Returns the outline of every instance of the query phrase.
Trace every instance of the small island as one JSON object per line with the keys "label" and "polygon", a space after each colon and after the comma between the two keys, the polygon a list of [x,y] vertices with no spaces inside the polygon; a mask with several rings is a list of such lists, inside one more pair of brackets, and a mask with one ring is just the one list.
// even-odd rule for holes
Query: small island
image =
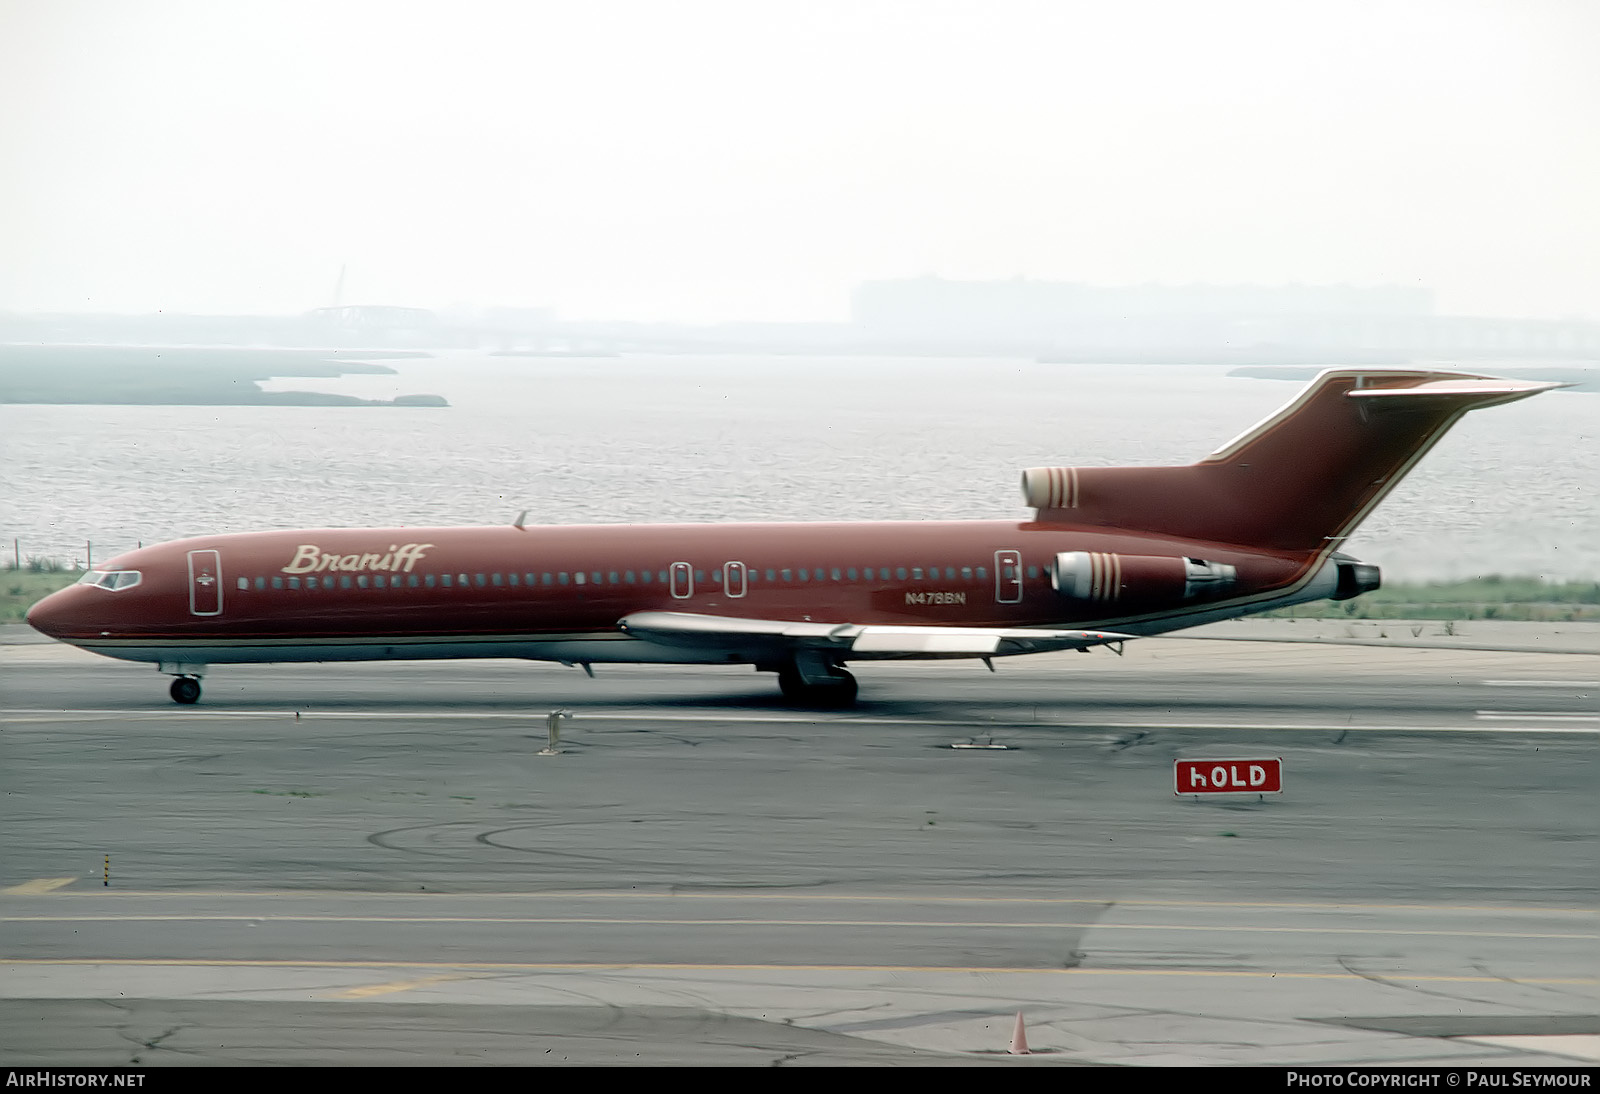
{"label": "small island", "polygon": [[412,350],[331,350],[41,345],[0,345],[0,403],[16,404],[377,407],[448,407],[447,399],[435,394],[407,394],[388,400],[312,391],[263,391],[258,382],[274,378],[322,378],[353,374],[395,374],[395,370],[373,360],[431,356]]}

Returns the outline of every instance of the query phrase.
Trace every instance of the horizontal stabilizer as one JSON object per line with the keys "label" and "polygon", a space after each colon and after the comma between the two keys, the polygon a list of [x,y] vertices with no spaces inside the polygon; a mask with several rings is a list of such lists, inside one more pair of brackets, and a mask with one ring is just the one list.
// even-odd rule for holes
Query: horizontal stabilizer
{"label": "horizontal stabilizer", "polygon": [[1348,392],[1347,397],[1355,399],[1414,399],[1430,397],[1460,399],[1469,398],[1475,408],[1519,400],[1545,391],[1572,386],[1561,382],[1504,379],[1489,377],[1464,377],[1457,379],[1436,380],[1407,387],[1382,387],[1360,388]]}

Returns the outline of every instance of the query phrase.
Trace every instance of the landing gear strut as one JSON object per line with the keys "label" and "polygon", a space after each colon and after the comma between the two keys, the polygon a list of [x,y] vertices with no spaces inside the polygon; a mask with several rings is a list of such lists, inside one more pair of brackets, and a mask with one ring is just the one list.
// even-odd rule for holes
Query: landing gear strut
{"label": "landing gear strut", "polygon": [[778,680],[783,696],[793,704],[821,708],[841,708],[853,705],[857,697],[858,687],[854,676],[839,665],[820,662],[806,664],[790,661],[778,668]]}
{"label": "landing gear strut", "polygon": [[199,678],[194,676],[178,676],[173,679],[168,692],[175,703],[187,705],[196,703],[201,695],[201,684]]}

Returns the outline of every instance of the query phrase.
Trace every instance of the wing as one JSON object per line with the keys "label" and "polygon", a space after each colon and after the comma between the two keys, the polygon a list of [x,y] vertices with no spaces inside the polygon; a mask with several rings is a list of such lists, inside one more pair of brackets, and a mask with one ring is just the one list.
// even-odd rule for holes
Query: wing
{"label": "wing", "polygon": [[621,618],[617,626],[628,635],[665,644],[702,648],[734,648],[780,655],[803,649],[832,652],[841,660],[983,657],[1090,648],[1094,646],[1114,644],[1139,636],[1101,631],[910,626],[894,626],[755,619],[645,610]]}

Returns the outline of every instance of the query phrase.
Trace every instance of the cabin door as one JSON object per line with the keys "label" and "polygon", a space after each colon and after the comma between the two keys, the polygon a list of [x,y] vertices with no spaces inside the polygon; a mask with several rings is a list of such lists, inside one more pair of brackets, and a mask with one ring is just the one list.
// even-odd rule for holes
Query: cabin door
{"label": "cabin door", "polygon": [[730,598],[741,598],[745,596],[747,591],[747,569],[744,563],[737,561],[729,561],[724,565],[723,574],[725,595]]}
{"label": "cabin door", "polygon": [[216,616],[222,612],[222,580],[219,551],[215,550],[195,550],[188,552],[189,589],[191,615],[200,616]]}
{"label": "cabin door", "polygon": [[1023,591],[1021,553],[1013,548],[994,552],[997,603],[1012,604],[1021,603]]}
{"label": "cabin door", "polygon": [[669,586],[672,597],[680,599],[688,599],[693,593],[693,573],[691,565],[687,562],[673,562],[669,568]]}

